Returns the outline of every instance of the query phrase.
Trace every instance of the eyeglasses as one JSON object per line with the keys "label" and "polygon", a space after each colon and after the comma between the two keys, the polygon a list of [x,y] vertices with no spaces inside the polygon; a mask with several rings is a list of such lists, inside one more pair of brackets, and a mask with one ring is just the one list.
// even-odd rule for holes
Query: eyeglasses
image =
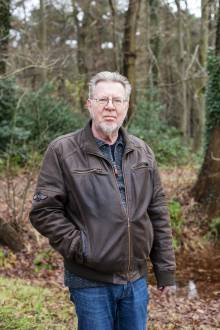
{"label": "eyeglasses", "polygon": [[122,106],[123,103],[127,101],[126,99],[116,98],[103,97],[101,98],[93,98],[92,100],[98,103],[100,105],[105,106],[109,103],[110,99],[114,107],[118,107]]}

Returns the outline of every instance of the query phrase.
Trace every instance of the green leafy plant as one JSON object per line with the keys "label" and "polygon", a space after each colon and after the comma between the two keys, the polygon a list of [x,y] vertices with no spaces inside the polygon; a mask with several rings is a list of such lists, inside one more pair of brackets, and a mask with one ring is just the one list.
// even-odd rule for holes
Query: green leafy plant
{"label": "green leafy plant", "polygon": [[129,131],[133,134],[144,140],[153,149],[160,164],[170,164],[168,163],[182,164],[187,163],[190,155],[190,151],[189,147],[184,144],[180,132],[176,128],[169,126],[167,122],[163,118],[164,107],[157,99],[156,91],[149,91],[145,97],[140,100],[137,105],[137,109],[131,122],[129,126]]}
{"label": "green leafy plant", "polygon": [[218,239],[220,236],[220,217],[219,217],[212,219],[210,224],[209,225],[210,232],[209,233],[209,238],[214,240],[218,240]]}
{"label": "green leafy plant", "polygon": [[56,137],[76,130],[84,125],[85,119],[79,112],[71,110],[70,106],[62,99],[58,98],[54,95],[54,87],[52,84],[48,83],[36,92],[30,92],[25,95],[19,110],[22,115],[17,122],[19,127],[23,127],[25,130],[29,129],[30,133],[27,142],[35,146],[39,150],[44,151],[47,145]]}
{"label": "green leafy plant", "polygon": [[37,271],[37,272],[43,269],[47,269],[49,270],[54,269],[53,262],[53,251],[49,249],[47,249],[37,254],[33,262],[35,266],[35,271]]}
{"label": "green leafy plant", "polygon": [[168,205],[169,209],[170,216],[172,229],[173,233],[173,245],[175,249],[178,249],[180,247],[181,243],[181,234],[183,229],[183,225],[182,212],[181,205],[178,201],[174,200],[171,200]]}
{"label": "green leafy plant", "polygon": [[2,160],[10,157],[13,163],[23,164],[27,162],[32,152],[36,152],[43,153],[50,142],[58,136],[74,131],[84,125],[86,118],[76,109],[72,110],[70,106],[63,99],[56,96],[54,84],[47,83],[36,91],[24,90],[15,83],[15,80],[0,80],[0,138],[1,142],[0,149],[0,156]]}

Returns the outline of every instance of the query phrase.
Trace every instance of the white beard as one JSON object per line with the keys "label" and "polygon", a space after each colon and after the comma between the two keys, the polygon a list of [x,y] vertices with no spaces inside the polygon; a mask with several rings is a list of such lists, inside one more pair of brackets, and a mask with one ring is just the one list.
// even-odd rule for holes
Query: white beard
{"label": "white beard", "polygon": [[95,124],[97,128],[107,135],[110,135],[118,131],[121,126],[120,124],[114,123],[107,123],[103,122],[103,123],[98,124],[98,128],[96,124]]}
{"label": "white beard", "polygon": [[92,110],[90,110],[90,115],[97,130],[102,132],[106,135],[109,136],[115,133],[119,130],[123,123],[124,119],[122,120],[118,123],[108,123],[104,122],[98,123],[96,121],[95,116]]}

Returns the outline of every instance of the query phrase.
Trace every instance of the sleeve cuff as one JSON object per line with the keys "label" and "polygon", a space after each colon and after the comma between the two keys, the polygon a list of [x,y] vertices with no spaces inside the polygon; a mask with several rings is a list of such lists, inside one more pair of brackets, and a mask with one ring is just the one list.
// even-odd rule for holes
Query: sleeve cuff
{"label": "sleeve cuff", "polygon": [[175,272],[173,271],[155,271],[154,270],[157,283],[158,288],[159,287],[168,286],[172,286],[176,284],[175,277]]}

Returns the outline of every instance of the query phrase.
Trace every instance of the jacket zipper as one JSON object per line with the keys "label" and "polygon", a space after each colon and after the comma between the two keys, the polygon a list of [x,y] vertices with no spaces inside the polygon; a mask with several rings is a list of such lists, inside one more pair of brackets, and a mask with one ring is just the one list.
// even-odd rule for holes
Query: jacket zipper
{"label": "jacket zipper", "polygon": [[131,270],[131,234],[130,221],[129,216],[128,203],[127,192],[126,183],[126,179],[124,173],[124,162],[125,158],[123,155],[122,164],[122,172],[124,180],[125,187],[126,205],[127,224],[128,232],[128,266],[127,270],[128,274],[128,280],[130,279],[129,277],[129,273]]}
{"label": "jacket zipper", "polygon": [[[129,282],[129,273],[131,269],[131,237],[130,226],[130,222],[128,210],[128,202],[126,185],[126,181],[124,173],[124,160],[123,162],[124,157],[123,155],[122,164],[122,172],[124,180],[125,190],[126,205],[126,209],[125,209],[121,206],[122,209],[125,214],[127,222],[128,234],[128,265],[127,270],[128,274],[127,276]],[[118,190],[120,202],[120,206],[121,204],[121,199],[120,192],[118,186],[116,176],[117,178],[118,172],[116,164],[114,164],[112,165],[107,158],[101,156],[95,153],[91,153],[90,151],[90,154],[97,156],[102,159],[104,159],[109,163],[112,168],[115,180],[116,185]]]}
{"label": "jacket zipper", "polygon": [[113,162],[114,172],[115,176],[118,177],[118,171],[117,166],[115,162]]}
{"label": "jacket zipper", "polygon": [[[127,221],[128,239],[128,260],[127,275],[128,281],[130,280],[129,273],[131,270],[131,234],[130,225],[130,221],[128,213],[128,200],[127,195],[126,182],[123,167],[124,169],[123,164],[124,163],[122,160],[122,171],[124,180],[125,188],[126,206],[125,212]],[[113,166],[111,165],[112,166],[115,179],[115,181],[118,189],[117,179],[115,178],[119,175],[118,174],[117,168],[115,163],[113,163]],[[120,192],[118,188],[119,194],[121,193]],[[120,199],[120,203],[121,205],[121,201]],[[118,197],[122,198],[120,196]],[[124,208],[123,209],[124,211]]]}

